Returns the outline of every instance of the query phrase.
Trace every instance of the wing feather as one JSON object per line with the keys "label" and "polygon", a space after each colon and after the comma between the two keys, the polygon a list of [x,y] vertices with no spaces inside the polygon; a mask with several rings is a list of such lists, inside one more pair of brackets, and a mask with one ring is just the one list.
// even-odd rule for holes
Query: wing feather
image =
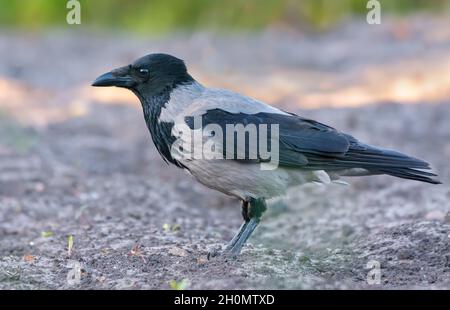
{"label": "wing feather", "polygon": [[[336,171],[357,168],[362,168],[373,174],[378,174],[382,173],[410,179],[433,183],[439,182],[432,178],[435,174],[415,169],[430,169],[429,163],[395,151],[371,146],[360,142],[353,137],[324,124],[289,113],[281,113],[259,112],[252,114],[237,111],[236,105],[231,112],[226,110],[226,107],[201,111],[203,127],[209,124],[216,124],[220,126],[225,134],[227,124],[241,124],[245,125],[252,124],[258,126],[262,124],[267,125],[268,132],[267,137],[271,138],[271,125],[279,125],[279,166],[316,170]],[[248,158],[240,159],[240,161],[252,163],[265,161],[258,152],[256,160]],[[184,121],[192,129],[194,125],[193,116],[185,116]],[[235,140],[235,159],[238,147]],[[226,154],[226,146],[224,142],[223,151]],[[248,140],[244,147],[248,150]],[[251,110],[246,106],[246,111]]]}

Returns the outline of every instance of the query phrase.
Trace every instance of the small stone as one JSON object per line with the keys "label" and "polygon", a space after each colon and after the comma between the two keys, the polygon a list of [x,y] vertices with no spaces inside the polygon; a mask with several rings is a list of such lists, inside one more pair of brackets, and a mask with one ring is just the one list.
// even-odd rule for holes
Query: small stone
{"label": "small stone", "polygon": [[31,255],[32,254],[28,254],[24,256],[24,261],[26,261],[28,263],[34,263],[35,259],[35,256]]}
{"label": "small stone", "polygon": [[333,250],[332,253],[332,254],[337,255],[335,254],[339,254],[343,251],[341,249],[337,248]]}
{"label": "small stone", "polygon": [[447,212],[444,218],[444,223],[450,223],[450,211],[448,212]]}
{"label": "small stone", "polygon": [[177,247],[173,247],[168,250],[168,253],[173,256],[176,256],[183,257],[187,256],[187,252],[183,249]]}
{"label": "small stone", "polygon": [[446,216],[444,213],[444,212],[438,210],[434,210],[429,212],[425,215],[425,219],[427,220],[433,221],[442,221],[444,220]]}
{"label": "small stone", "polygon": [[401,249],[397,251],[397,258],[400,260],[408,260],[413,258],[414,256],[414,252],[412,250],[408,249]]}
{"label": "small stone", "polygon": [[35,191],[38,192],[43,192],[45,189],[45,185],[41,182],[39,182],[35,184]]}

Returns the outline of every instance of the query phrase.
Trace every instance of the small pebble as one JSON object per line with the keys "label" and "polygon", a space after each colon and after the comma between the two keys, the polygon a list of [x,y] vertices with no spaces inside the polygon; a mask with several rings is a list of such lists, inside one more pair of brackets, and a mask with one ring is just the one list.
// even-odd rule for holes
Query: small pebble
{"label": "small pebble", "polygon": [[170,248],[168,251],[169,254],[173,256],[176,256],[183,257],[187,256],[187,252],[183,249],[175,247],[174,248]]}

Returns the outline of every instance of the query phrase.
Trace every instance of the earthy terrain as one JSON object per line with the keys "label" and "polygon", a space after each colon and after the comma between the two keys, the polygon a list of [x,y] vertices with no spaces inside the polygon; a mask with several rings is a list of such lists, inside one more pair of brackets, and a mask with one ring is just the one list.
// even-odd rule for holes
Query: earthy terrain
{"label": "earthy terrain", "polygon": [[[148,38],[79,31],[71,29],[39,33],[0,31],[0,199],[0,289],[60,289],[64,288],[101,289],[168,289],[172,280],[189,289],[308,288],[450,288],[450,169],[448,165],[450,154],[450,26],[448,21],[421,17],[407,20],[391,20],[377,27],[353,21],[330,33],[312,35],[284,29],[244,34],[175,34],[167,38]],[[239,202],[196,183],[184,172],[165,165],[155,150],[145,126],[137,99],[121,89],[93,89],[88,85],[98,74],[151,52],[169,52],[185,59],[196,77],[206,85],[231,88],[333,126],[369,143],[394,148],[430,162],[444,184],[436,186],[384,176],[347,179],[350,185],[308,186],[294,189],[285,197],[272,201],[261,225],[236,261],[206,260],[208,251],[227,242],[241,223]],[[372,285],[366,281],[370,266],[379,262],[381,269],[381,283]],[[71,277],[77,265],[81,268],[79,283]]]}

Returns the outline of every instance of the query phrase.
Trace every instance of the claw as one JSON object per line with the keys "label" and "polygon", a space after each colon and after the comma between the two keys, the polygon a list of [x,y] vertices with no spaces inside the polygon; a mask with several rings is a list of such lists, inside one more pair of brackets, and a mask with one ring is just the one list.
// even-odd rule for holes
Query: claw
{"label": "claw", "polygon": [[228,249],[228,246],[225,250],[217,249],[211,250],[213,251],[208,252],[207,257],[208,261],[214,258],[222,258],[226,261],[229,259],[237,259],[239,253],[235,253],[232,248]]}

